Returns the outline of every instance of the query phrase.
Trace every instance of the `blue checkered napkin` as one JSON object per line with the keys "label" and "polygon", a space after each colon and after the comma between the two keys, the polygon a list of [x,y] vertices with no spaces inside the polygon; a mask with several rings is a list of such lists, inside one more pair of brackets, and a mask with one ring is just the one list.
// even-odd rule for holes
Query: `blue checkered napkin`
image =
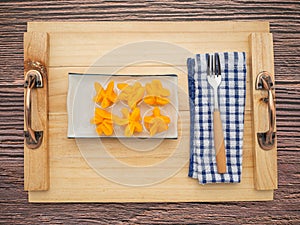
{"label": "blue checkered napkin", "polygon": [[246,88],[246,57],[244,52],[227,52],[223,53],[219,53],[222,73],[222,81],[219,87],[219,102],[225,143],[227,166],[227,173],[218,175],[217,171],[215,154],[213,136],[213,90],[207,82],[207,66],[206,64],[209,54],[198,54],[193,58],[187,59],[191,120],[190,159],[189,176],[199,180],[199,183],[231,183],[240,182],[242,169],[242,153],[243,141],[244,119],[245,98]]}

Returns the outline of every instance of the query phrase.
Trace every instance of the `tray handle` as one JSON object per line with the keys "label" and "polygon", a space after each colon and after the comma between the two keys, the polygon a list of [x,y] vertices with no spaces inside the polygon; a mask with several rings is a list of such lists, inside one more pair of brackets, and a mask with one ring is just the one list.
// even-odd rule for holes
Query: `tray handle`
{"label": "tray handle", "polygon": [[48,132],[48,72],[47,68],[49,67],[49,38],[47,33],[41,32],[28,32],[24,34],[24,98],[24,168],[24,189],[28,191],[45,191],[49,189],[50,180],[49,165]]}
{"label": "tray handle", "polygon": [[274,147],[275,141],[276,132],[275,131],[275,100],[274,102],[275,97],[273,94],[272,90],[274,85],[271,74],[270,75],[267,71],[263,71],[258,74],[256,81],[256,89],[259,90],[266,90],[268,93],[268,97],[266,98],[261,99],[268,104],[268,111],[269,127],[268,131],[264,132],[258,132],[257,134],[258,142],[261,148],[265,150],[270,150]]}
{"label": "tray handle", "polygon": [[25,122],[27,130],[24,131],[25,141],[25,143],[29,149],[34,149],[38,148],[41,144],[43,139],[43,131],[36,131],[32,129],[31,124],[31,100],[32,102],[31,95],[32,89],[37,88],[43,88],[42,75],[39,71],[35,70],[29,70],[25,75],[25,82],[24,87],[26,88],[25,101]]}
{"label": "tray handle", "polygon": [[[273,41],[272,33],[252,33],[249,38],[251,55],[252,73],[250,77],[252,105],[252,113],[253,157],[254,186],[256,190],[272,190],[277,189],[278,185],[277,164],[277,143],[275,135],[276,129],[275,109],[274,98],[274,90],[272,90],[274,86],[274,64]],[[266,99],[266,91],[269,93]],[[268,110],[266,106],[266,101],[268,104]],[[261,131],[268,130],[265,132]]]}

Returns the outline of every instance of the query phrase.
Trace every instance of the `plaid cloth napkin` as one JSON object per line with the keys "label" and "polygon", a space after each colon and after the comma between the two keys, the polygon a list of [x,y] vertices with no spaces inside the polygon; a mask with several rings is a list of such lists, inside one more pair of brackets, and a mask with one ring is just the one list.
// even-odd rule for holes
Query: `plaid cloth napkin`
{"label": "plaid cloth napkin", "polygon": [[222,81],[219,87],[219,108],[221,115],[225,144],[227,171],[224,175],[217,173],[216,160],[215,156],[213,126],[213,90],[207,82],[207,66],[206,64],[209,54],[198,54],[193,58],[187,59],[188,73],[188,78],[191,116],[190,151],[190,157],[189,176],[193,178],[198,179],[200,184],[211,183],[233,183],[240,182],[242,169],[242,153],[243,141],[244,119],[245,98],[246,88],[246,57],[244,52],[227,52],[223,53],[219,53],[222,73]]}

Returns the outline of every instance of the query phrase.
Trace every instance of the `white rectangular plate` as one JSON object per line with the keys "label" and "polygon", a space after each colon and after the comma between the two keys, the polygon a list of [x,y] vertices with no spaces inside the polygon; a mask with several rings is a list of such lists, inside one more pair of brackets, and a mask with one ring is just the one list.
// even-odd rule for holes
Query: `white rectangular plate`
{"label": "white rectangular plate", "polygon": [[[171,121],[168,130],[159,134],[154,135],[151,138],[178,138],[177,128],[178,112],[178,92],[177,94],[178,80],[177,75],[172,74],[166,75],[117,75],[95,74],[85,74],[69,73],[69,82],[67,102],[68,120],[68,132],[67,136],[70,138],[87,138],[110,137],[118,137],[125,138],[124,131],[125,127],[114,125],[114,133],[110,136],[99,136],[95,130],[96,126],[89,121],[94,117],[94,112],[96,107],[102,108],[94,102],[93,99],[96,94],[93,83],[98,82],[105,88],[110,81],[114,79],[116,94],[119,91],[117,87],[117,83],[133,83],[136,81],[140,82],[143,86],[155,79],[160,80],[163,87],[168,89],[171,92],[169,97],[170,103],[160,107],[162,114],[169,116]],[[121,108],[129,108],[124,102],[118,101],[106,110],[111,112],[121,117]],[[153,108],[142,101],[138,106],[140,109],[142,118],[146,115],[150,115]],[[143,126],[144,130],[140,133],[136,133],[131,137],[150,138],[148,131]]]}

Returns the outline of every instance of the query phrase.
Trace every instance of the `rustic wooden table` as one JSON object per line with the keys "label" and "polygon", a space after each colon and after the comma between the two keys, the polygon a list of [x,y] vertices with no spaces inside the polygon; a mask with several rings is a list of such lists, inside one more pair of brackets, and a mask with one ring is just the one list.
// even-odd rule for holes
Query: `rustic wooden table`
{"label": "rustic wooden table", "polygon": [[[103,223],[128,223],[132,224],[167,223],[192,224],[206,223],[213,224],[300,224],[299,192],[300,188],[299,176],[300,170],[299,162],[300,150],[300,77],[299,73],[300,55],[300,1],[294,1],[226,1],[214,1],[210,3],[203,3],[196,1],[176,1],[170,0],[162,1],[98,1],[88,0],[83,2],[77,1],[14,1],[2,0],[0,6],[0,153],[0,224],[71,223],[78,224]],[[23,189],[23,63],[23,34],[26,30],[26,22],[31,21],[112,21],[118,21],[130,20],[175,21],[208,20],[212,21],[227,20],[269,20],[274,39],[276,90],[279,189],[275,191],[274,201],[266,202],[201,203],[169,203],[125,204],[29,204],[27,200],[27,194]]]}

